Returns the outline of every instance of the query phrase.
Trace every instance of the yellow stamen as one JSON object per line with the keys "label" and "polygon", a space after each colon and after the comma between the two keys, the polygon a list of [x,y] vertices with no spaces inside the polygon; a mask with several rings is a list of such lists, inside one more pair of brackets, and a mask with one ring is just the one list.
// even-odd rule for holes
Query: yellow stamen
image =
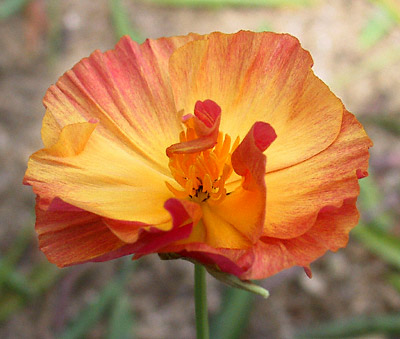
{"label": "yellow stamen", "polygon": [[[200,203],[207,201],[213,204],[217,204],[224,200],[227,194],[225,187],[225,183],[232,173],[233,169],[231,163],[231,155],[238,145],[240,140],[238,137],[231,147],[231,139],[229,135],[224,135],[220,132],[218,136],[217,143],[214,148],[191,154],[173,154],[170,158],[169,166],[172,174],[181,189],[174,188],[170,183],[166,183],[167,187],[177,198],[182,199],[187,198]],[[186,123],[187,131],[180,134],[180,141],[185,142],[197,138],[195,129]]]}

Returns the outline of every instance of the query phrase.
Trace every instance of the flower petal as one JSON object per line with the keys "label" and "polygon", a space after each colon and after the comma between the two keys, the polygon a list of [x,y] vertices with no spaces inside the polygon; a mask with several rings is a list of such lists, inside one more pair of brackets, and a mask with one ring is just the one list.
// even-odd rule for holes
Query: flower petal
{"label": "flower petal", "polygon": [[[194,153],[210,149],[216,145],[219,131],[221,112],[220,107],[214,102],[210,100],[205,100],[204,102],[198,101],[196,102],[194,112],[195,112],[195,116],[189,119],[193,119],[193,124],[198,138],[184,142],[177,143],[170,146],[166,149],[167,156],[170,157],[174,154]],[[185,117],[188,119],[188,116]]]}
{"label": "flower petal", "polygon": [[268,192],[267,199],[267,209],[266,220],[263,235],[271,237],[286,239],[296,237],[306,232],[315,222],[319,211],[326,206],[340,206],[344,200],[358,196],[359,190],[357,172],[367,172],[369,154],[367,149],[373,145],[361,125],[351,113],[345,111],[340,134],[333,144],[324,151],[305,161],[296,165],[276,172],[268,173],[265,177]]}
{"label": "flower petal", "polygon": [[217,249],[203,243],[192,243],[188,244],[172,244],[167,246],[163,248],[158,251],[160,253],[173,253],[178,255],[184,258],[189,258],[199,262],[214,269],[218,269],[224,272],[238,276],[244,274],[245,270],[244,270],[226,256],[222,249]]}
{"label": "flower petal", "polygon": [[343,106],[338,98],[334,96],[326,85],[313,74],[311,67],[313,63],[309,53],[302,49],[297,39],[289,35],[266,32],[258,33],[240,31],[235,34],[212,33],[203,40],[187,43],[172,54],[170,61],[171,82],[177,109],[189,113],[197,100],[211,99],[221,105],[222,113],[220,130],[232,136],[244,137],[255,121],[268,122],[276,131],[278,138],[266,153],[268,159],[267,172],[287,167],[310,158],[326,148],[336,139],[340,129],[343,111]]}
{"label": "flower petal", "polygon": [[299,266],[308,267],[310,263],[320,257],[328,250],[335,251],[342,247],[345,247],[348,241],[348,235],[351,229],[357,224],[359,216],[356,206],[356,198],[344,200],[343,205],[337,208],[326,209],[320,212],[315,223],[309,231],[299,237],[291,239],[276,239],[267,237],[263,238],[250,250],[244,254],[239,252],[232,252],[227,256],[241,267],[249,269],[239,277],[242,279],[261,279],[275,274],[282,270],[296,265]]}
{"label": "flower petal", "polygon": [[200,206],[198,204],[183,200],[172,198],[165,202],[164,208],[170,212],[172,219],[172,228],[166,232],[155,227],[150,227],[142,231],[135,247],[135,260],[146,254],[153,253],[170,244],[189,237],[192,231],[193,225],[197,224],[200,219],[202,214]]}
{"label": "flower petal", "polygon": [[[160,225],[168,222],[171,218],[169,214],[163,207],[164,203],[172,195],[165,185],[165,181],[173,180],[165,176],[133,154],[111,142],[98,132],[96,127],[87,140],[83,150],[78,153],[80,154],[65,156],[56,152],[58,143],[53,146],[41,150],[32,155],[28,164],[28,168],[23,182],[32,185],[35,193],[40,195],[43,210],[56,196],[70,204],[104,217],[120,220],[140,222],[153,225]],[[83,123],[65,126],[60,135],[64,146],[73,145],[75,140],[85,139],[90,131]]]}
{"label": "flower petal", "polygon": [[[242,186],[237,189],[226,197],[221,203],[214,205],[210,203],[209,212],[211,213],[204,213],[204,221],[207,231],[208,244],[215,247],[226,248],[238,248],[238,244],[233,247],[227,240],[232,232],[227,232],[232,228],[237,231],[251,243],[257,242],[262,232],[265,218],[266,202],[265,168],[266,164],[266,157],[263,153],[275,139],[276,135],[273,129],[269,124],[261,122],[256,122],[243,140],[232,154],[232,165],[236,173],[244,178]],[[221,236],[221,225],[225,224],[230,226],[224,226],[225,232]],[[249,246],[248,242],[241,241],[245,246]],[[208,214],[210,221],[206,219]]]}
{"label": "flower petal", "polygon": [[184,37],[166,38],[155,40],[148,40],[140,46],[127,36],[123,37],[113,50],[103,53],[97,50],[89,57],[83,59],[61,77],[56,84],[50,87],[45,96],[43,102],[47,109],[43,124],[42,135],[45,147],[55,143],[61,130],[65,125],[88,121],[94,118],[99,121],[98,131],[112,142],[123,148],[128,148],[158,168],[160,172],[168,173],[168,160],[165,156],[164,149],[176,141],[182,128],[179,116],[176,111],[168,78],[168,60],[173,51],[185,43],[201,37],[193,34]]}
{"label": "flower petal", "polygon": [[102,218],[92,213],[81,210],[60,201],[56,202],[57,208],[52,207],[45,211],[40,208],[38,202],[36,208],[36,231],[39,237],[39,247],[47,257],[49,261],[60,267],[72,265],[88,261],[93,260],[111,252],[123,249],[125,244],[109,231],[108,227],[102,222]]}

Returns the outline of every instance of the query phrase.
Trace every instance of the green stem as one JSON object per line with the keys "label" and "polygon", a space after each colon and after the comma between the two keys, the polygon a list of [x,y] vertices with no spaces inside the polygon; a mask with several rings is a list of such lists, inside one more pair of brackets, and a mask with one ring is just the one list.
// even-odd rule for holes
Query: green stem
{"label": "green stem", "polygon": [[208,319],[207,302],[206,279],[206,270],[204,266],[199,264],[195,264],[195,284],[194,288],[195,302],[196,326],[197,339],[209,339],[209,328]]}

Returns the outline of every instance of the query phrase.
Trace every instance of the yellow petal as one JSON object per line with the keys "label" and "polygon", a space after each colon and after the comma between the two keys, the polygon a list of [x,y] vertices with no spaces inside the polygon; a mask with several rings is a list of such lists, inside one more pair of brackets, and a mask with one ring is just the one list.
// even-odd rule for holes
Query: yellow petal
{"label": "yellow petal", "polygon": [[222,217],[217,215],[208,204],[203,204],[202,207],[203,216],[202,219],[205,229],[206,233],[206,244],[215,248],[225,248],[240,249],[247,248],[251,246],[251,242],[247,239],[245,235],[241,233],[230,223]]}
{"label": "yellow petal", "polygon": [[61,140],[65,146],[74,144],[75,140],[82,140],[87,137],[88,131],[85,124],[75,124],[64,127],[60,135],[60,140],[55,145],[37,152],[31,156],[24,181],[33,186],[34,191],[45,201],[49,204],[53,198],[58,197],[65,202],[101,216],[120,220],[137,221],[153,225],[164,224],[171,219],[169,214],[163,207],[164,203],[172,195],[165,185],[165,181],[172,180],[150,166],[134,153],[111,142],[95,130],[87,141],[84,149],[75,155],[62,153]]}
{"label": "yellow petal", "polygon": [[234,34],[211,33],[205,40],[193,41],[176,50],[171,57],[170,62],[171,82],[177,109],[190,113],[196,101],[208,99],[215,101],[222,109],[220,131],[243,138],[255,121],[267,122],[274,128],[278,137],[266,152],[268,159],[267,172],[286,167],[304,161],[328,147],[336,138],[340,129],[343,111],[343,106],[326,85],[313,74],[311,67],[313,62],[308,52],[302,49],[297,39],[289,35],[266,32],[258,33],[240,31]]}
{"label": "yellow petal", "polygon": [[81,122],[86,122],[94,119],[98,120],[98,132],[119,146],[134,150],[137,154],[162,172],[168,173],[168,159],[165,155],[165,148],[179,140],[179,133],[182,129],[180,118],[176,111],[168,78],[168,63],[169,57],[174,50],[186,42],[201,37],[193,35],[183,37],[165,38],[157,40],[148,40],[140,46],[128,37],[123,37],[114,49],[103,53],[97,50],[89,57],[83,59],[59,79],[56,84],[50,87],[43,100],[47,110],[43,123],[42,135],[45,146],[52,144],[58,139],[58,134],[65,125]]}
{"label": "yellow petal", "polygon": [[283,239],[294,238],[306,232],[314,223],[320,210],[326,206],[340,207],[345,199],[357,197],[359,193],[358,176],[359,171],[366,172],[368,165],[368,148],[373,145],[360,124],[352,114],[346,111],[344,117],[341,132],[333,144],[325,150],[304,162],[282,170],[270,173],[265,176],[267,188],[267,204],[266,221],[264,229],[264,235]]}

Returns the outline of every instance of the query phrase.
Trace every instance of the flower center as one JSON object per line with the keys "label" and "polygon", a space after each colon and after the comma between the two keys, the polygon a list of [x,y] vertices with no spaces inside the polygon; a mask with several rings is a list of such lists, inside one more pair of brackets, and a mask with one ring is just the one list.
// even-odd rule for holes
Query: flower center
{"label": "flower center", "polygon": [[[168,189],[179,199],[189,198],[194,201],[200,203],[207,201],[212,204],[221,202],[227,195],[225,187],[225,183],[232,173],[231,156],[233,152],[239,144],[240,140],[238,136],[231,146],[231,136],[219,132],[216,145],[213,148],[194,153],[174,154],[170,157],[169,167],[174,178],[181,187],[181,189],[176,189],[170,184],[166,182]],[[187,130],[180,133],[180,142],[183,143],[198,138],[194,128],[187,124]]]}

